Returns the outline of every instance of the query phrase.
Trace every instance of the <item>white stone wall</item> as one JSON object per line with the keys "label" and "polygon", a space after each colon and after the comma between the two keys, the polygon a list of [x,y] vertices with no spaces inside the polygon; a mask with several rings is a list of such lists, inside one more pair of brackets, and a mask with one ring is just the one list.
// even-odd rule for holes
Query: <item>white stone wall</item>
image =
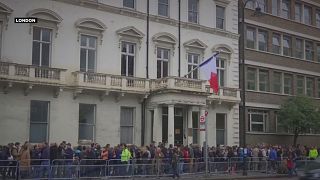
{"label": "white stone wall", "polygon": [[79,103],[90,104],[96,104],[96,114],[95,141],[104,145],[107,143],[114,144],[120,144],[120,109],[122,106],[135,108],[134,126],[134,143],[141,144],[141,104],[139,104],[134,96],[130,96],[122,97],[118,103],[113,97],[106,97],[103,102],[99,100],[98,96],[88,95],[80,95],[77,99],[73,100],[72,92],[67,90],[63,92],[61,92],[59,98],[53,98],[51,90],[44,88],[36,88],[32,90],[28,96],[24,96],[20,86],[11,90],[9,94],[0,94],[1,102],[7,102],[5,103],[0,103],[1,124],[0,139],[0,144],[6,144],[10,142],[23,142],[29,139],[30,115],[30,100],[48,101],[50,102],[49,119],[49,128],[48,132],[49,142],[56,142],[58,143],[64,140],[73,144],[78,144],[79,112]]}
{"label": "white stone wall", "polygon": [[[54,1],[44,0],[0,0],[14,11],[9,17],[8,27],[2,31],[1,61],[32,65],[32,37],[29,24],[14,24],[14,17],[25,17],[27,12],[39,8],[44,8],[52,10],[62,17],[62,21],[59,25],[57,37],[53,35],[52,40],[51,67],[67,69],[66,75],[68,86],[72,85],[73,79],[71,73],[80,69],[80,46],[77,40],[78,32],[74,23],[81,18],[96,18],[105,24],[107,28],[103,34],[102,45],[98,41],[97,60],[97,72],[111,74],[120,75],[121,65],[120,57],[119,38],[116,31],[124,27],[133,26],[146,35],[146,23],[145,17],[147,0],[137,0],[136,8],[138,16],[129,17],[128,15],[83,6],[66,3],[61,0]],[[50,101],[50,130],[49,138],[50,142],[58,142],[65,140],[74,144],[78,141],[78,118],[79,103],[97,104],[96,133],[96,142],[115,144],[119,143],[120,106],[126,106],[135,107],[135,131],[134,140],[136,144],[140,144],[141,136],[141,105],[137,97],[133,95],[126,95],[120,98],[120,102],[115,102],[112,95],[107,96],[104,101],[100,101],[97,94],[87,95],[80,94],[78,98],[74,100],[71,90],[65,89],[58,98],[53,98],[52,89],[35,87],[28,96],[24,96],[22,88],[15,87],[7,94],[0,94],[0,144],[16,141],[23,141],[28,139],[29,135],[30,100],[43,100]],[[207,45],[203,55],[204,59],[212,55],[212,48],[218,45],[225,45],[231,48],[231,59],[227,64],[226,81],[226,87],[239,88],[238,63],[238,46],[237,1],[231,1],[226,10],[226,32],[215,29],[215,1],[200,1],[200,25],[186,24],[187,18],[187,0],[181,0],[181,19],[183,23],[181,31],[181,76],[187,73],[187,62],[186,49],[182,44],[192,39],[198,39]],[[156,79],[156,60],[155,45],[152,38],[156,33],[165,32],[172,34],[178,40],[178,27],[176,23],[178,18],[178,1],[170,1],[170,18],[168,23],[158,22],[154,20],[150,20],[149,51],[149,74],[151,79]],[[231,145],[239,143],[235,140],[234,131],[238,118],[232,114],[239,109],[237,104],[231,110],[223,106],[209,110],[209,118],[214,120],[208,124],[214,130],[215,122],[215,113],[228,113],[228,138],[227,143]],[[135,72],[136,77],[146,77],[146,36],[141,39],[141,46],[137,48]],[[170,60],[169,76],[178,76],[178,44],[176,44]],[[122,8],[122,0],[99,0],[98,2],[107,4],[112,9],[117,12]],[[150,0],[150,15],[157,16],[157,1]],[[215,144],[215,135],[214,131],[208,131],[212,139],[209,143]]]}

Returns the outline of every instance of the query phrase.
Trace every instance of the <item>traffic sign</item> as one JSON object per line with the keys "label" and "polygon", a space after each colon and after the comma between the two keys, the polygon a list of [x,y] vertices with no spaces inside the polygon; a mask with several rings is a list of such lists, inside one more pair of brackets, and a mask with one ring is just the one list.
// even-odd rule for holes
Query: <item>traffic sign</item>
{"label": "traffic sign", "polygon": [[200,116],[200,123],[205,123],[205,116],[201,115],[203,116]]}

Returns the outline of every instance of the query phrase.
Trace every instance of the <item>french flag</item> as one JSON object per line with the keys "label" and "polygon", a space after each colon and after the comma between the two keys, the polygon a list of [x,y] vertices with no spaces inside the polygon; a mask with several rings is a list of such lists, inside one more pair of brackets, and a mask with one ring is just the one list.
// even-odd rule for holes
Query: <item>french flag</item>
{"label": "french flag", "polygon": [[199,65],[200,71],[200,72],[202,79],[208,80],[210,85],[210,89],[211,87],[216,95],[217,94],[219,89],[219,86],[217,73],[216,60],[216,56],[219,54],[217,53],[215,54],[203,62]]}

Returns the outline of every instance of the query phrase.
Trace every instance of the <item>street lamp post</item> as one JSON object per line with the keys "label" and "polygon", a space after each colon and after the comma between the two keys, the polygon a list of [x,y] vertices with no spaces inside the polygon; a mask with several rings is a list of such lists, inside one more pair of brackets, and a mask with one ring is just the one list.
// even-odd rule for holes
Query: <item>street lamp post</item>
{"label": "street lamp post", "polygon": [[244,154],[248,152],[246,148],[246,124],[245,126],[246,118],[246,86],[245,65],[245,42],[244,44],[245,38],[244,40],[245,32],[245,8],[248,2],[252,2],[257,5],[256,6],[255,11],[255,15],[259,14],[261,11],[261,9],[257,0],[240,0],[238,6],[239,4],[239,9],[241,14],[240,19],[241,17],[241,23],[239,28],[240,32],[240,60],[240,64],[239,69],[241,73],[240,74],[240,78],[242,79],[241,98],[241,107],[242,105],[240,116],[242,115],[242,120],[239,116],[240,122],[239,120],[240,136],[240,144],[243,148],[243,175],[247,176],[247,167],[246,158],[247,154]]}

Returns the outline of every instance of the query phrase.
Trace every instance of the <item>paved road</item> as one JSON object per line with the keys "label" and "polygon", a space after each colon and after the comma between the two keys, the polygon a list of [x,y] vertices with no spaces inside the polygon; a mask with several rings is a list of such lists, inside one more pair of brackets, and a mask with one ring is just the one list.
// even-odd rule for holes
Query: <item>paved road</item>
{"label": "paved road", "polygon": [[[187,177],[189,176],[182,176],[184,177],[177,178],[175,179],[184,180],[196,180],[194,179],[201,180],[237,180],[243,180],[247,179],[254,180],[275,180],[273,179],[282,180],[299,180],[299,177],[272,177],[268,178],[264,177],[255,178],[248,176],[248,178],[244,178],[244,177],[237,178],[230,176],[226,177],[226,176],[207,178],[202,178],[193,176]],[[160,178],[135,178],[132,180],[169,180],[174,178],[168,177],[162,177]],[[115,178],[111,180],[131,180],[131,178]]]}
{"label": "paved road", "polygon": [[[282,180],[299,180],[299,178],[298,177],[294,177],[288,178],[290,177],[285,177],[283,178],[270,178],[262,179],[265,180],[275,180],[273,179]],[[250,179],[253,180],[262,180],[261,178],[257,179]]]}

